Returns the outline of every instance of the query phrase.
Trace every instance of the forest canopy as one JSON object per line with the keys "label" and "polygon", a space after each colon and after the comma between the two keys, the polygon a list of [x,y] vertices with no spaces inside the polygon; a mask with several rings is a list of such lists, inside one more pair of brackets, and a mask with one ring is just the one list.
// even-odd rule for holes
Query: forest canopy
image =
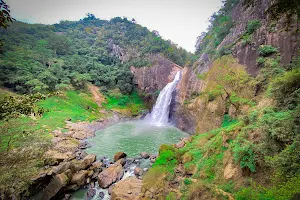
{"label": "forest canopy", "polygon": [[193,55],[169,41],[163,40],[157,33],[148,31],[150,30],[137,24],[135,20],[131,21],[126,18],[115,17],[109,21],[97,19],[94,15],[89,13],[86,17],[78,21],[61,21],[60,23],[52,25],[30,24],[19,22],[14,22],[8,29],[0,30],[0,39],[4,44],[0,52],[0,85],[7,87],[21,93],[33,93],[67,89],[71,87],[78,89],[82,88],[86,82],[90,82],[98,86],[102,86],[104,90],[108,89],[119,88],[122,93],[129,93],[133,90],[132,77],[129,68],[131,66],[139,67],[144,66],[151,66],[154,56],[160,55],[165,57],[180,65],[184,66]]}

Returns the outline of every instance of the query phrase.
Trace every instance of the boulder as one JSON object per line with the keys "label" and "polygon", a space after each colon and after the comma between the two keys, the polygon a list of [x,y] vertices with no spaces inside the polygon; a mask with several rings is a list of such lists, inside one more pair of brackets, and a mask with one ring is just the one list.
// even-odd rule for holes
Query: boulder
{"label": "boulder", "polygon": [[143,171],[141,168],[137,167],[135,167],[134,172],[135,175],[138,176],[142,175]]}
{"label": "boulder", "polygon": [[102,166],[102,162],[98,161],[97,161],[93,163],[92,166],[97,169],[101,168]]}
{"label": "boulder", "polygon": [[83,186],[85,184],[86,180],[86,179],[88,172],[87,170],[82,170],[73,175],[73,179],[72,177],[70,184],[77,184],[79,186]]}
{"label": "boulder", "polygon": [[119,159],[118,162],[117,160],[115,164],[119,164],[123,166],[126,164],[126,160],[123,158]]}
{"label": "boulder", "polygon": [[115,185],[111,185],[108,189],[108,194],[111,195],[112,194],[112,190],[114,186]]}
{"label": "boulder", "polygon": [[69,180],[69,178],[63,173],[61,174],[57,174],[47,186],[44,191],[42,195],[42,200],[49,200],[53,197],[64,187],[68,184]]}
{"label": "boulder", "polygon": [[55,167],[53,170],[53,171],[55,174],[59,174],[64,172],[68,170],[70,167],[71,163],[69,162],[63,162],[58,165],[60,166]]}
{"label": "boulder", "polygon": [[70,158],[68,154],[66,153],[62,153],[54,150],[50,150],[45,153],[45,159],[44,161],[45,165],[56,165],[64,161],[69,159]]}
{"label": "boulder", "polygon": [[96,160],[96,156],[92,154],[90,154],[86,156],[81,160],[73,160],[72,162],[72,166],[69,167],[75,172],[86,169]]}
{"label": "boulder", "polygon": [[98,196],[100,200],[104,199],[105,195],[104,192],[99,192],[99,195]]}
{"label": "boulder", "polygon": [[86,194],[86,199],[89,200],[93,198],[96,194],[96,189],[92,188],[88,189],[88,190]]}
{"label": "boulder", "polygon": [[125,200],[136,200],[140,199],[140,195],[142,187],[142,180],[140,180],[133,176],[118,182],[115,185],[112,189],[112,191],[111,200],[118,200],[120,199]]}
{"label": "boulder", "polygon": [[148,153],[144,152],[143,152],[140,154],[142,158],[147,159],[150,157]]}
{"label": "boulder", "polygon": [[75,191],[79,189],[81,187],[76,184],[73,184],[66,187],[67,192],[68,191]]}
{"label": "boulder", "polygon": [[157,160],[156,159],[157,156],[152,154],[152,156],[151,154],[149,158],[151,162],[152,163],[153,163]]}
{"label": "boulder", "polygon": [[88,166],[92,164],[96,159],[96,155],[92,154],[88,154],[88,155],[83,158],[83,159]]}
{"label": "boulder", "polygon": [[98,182],[100,187],[105,188],[109,187],[109,186],[117,181],[121,180],[124,174],[124,170],[120,164],[115,164],[108,167],[108,168],[101,172],[98,176]]}
{"label": "boulder", "polygon": [[176,148],[183,148],[185,146],[185,142],[183,141],[181,141],[176,144],[175,145]]}
{"label": "boulder", "polygon": [[127,156],[126,153],[122,152],[117,152],[114,156],[114,162],[118,161],[119,159],[124,158]]}

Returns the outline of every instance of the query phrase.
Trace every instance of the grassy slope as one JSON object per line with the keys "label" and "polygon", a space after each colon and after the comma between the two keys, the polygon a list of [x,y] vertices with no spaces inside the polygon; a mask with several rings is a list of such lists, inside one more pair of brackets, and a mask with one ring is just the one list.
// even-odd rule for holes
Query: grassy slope
{"label": "grassy slope", "polygon": [[[261,179],[269,179],[264,172],[258,170],[256,173],[248,175],[240,175],[227,181],[224,177],[224,168],[229,158],[234,158],[235,146],[232,144],[237,144],[238,140],[238,134],[244,128],[248,128],[243,123],[236,120],[232,120],[226,114],[221,127],[206,133],[201,134],[197,134],[191,137],[191,141],[186,144],[184,148],[178,149],[165,145],[161,147],[159,156],[156,162],[143,179],[143,192],[148,191],[154,191],[151,195],[165,199],[174,200],[179,198],[184,200],[195,199],[199,200],[204,199],[227,199],[234,198],[238,200],[260,199],[263,200],[280,200],[291,199],[295,194],[299,193],[300,183],[300,176],[294,177],[285,182],[281,182],[273,177],[275,182],[271,182],[270,186],[263,186],[258,184]],[[193,175],[179,175],[174,173],[176,168],[182,164],[185,172]],[[179,185],[174,187],[172,184],[172,180],[180,180]],[[234,162],[235,167],[241,167],[238,162]]]}
{"label": "grassy slope", "polygon": [[[97,119],[103,116],[99,112],[99,107],[92,99],[90,95],[84,93],[80,93],[76,91],[68,91],[60,96],[53,96],[42,101],[38,102],[38,106],[44,108],[46,111],[42,117],[40,118],[31,117],[27,116],[23,116],[17,119],[14,119],[7,122],[2,121],[0,124],[3,128],[5,125],[8,129],[8,134],[22,131],[31,135],[34,137],[42,137],[49,138],[50,136],[48,133],[58,128],[63,128],[65,124],[65,121],[70,119],[75,122],[78,121],[89,121]],[[20,147],[24,144],[28,137],[25,137],[21,134],[17,134],[15,137],[15,141],[13,147]],[[7,134],[1,134],[1,151],[5,150],[7,147]]]}
{"label": "grassy slope", "polygon": [[109,110],[114,110],[128,116],[135,116],[144,113],[147,109],[143,101],[139,95],[135,90],[133,93],[128,95],[114,94],[113,92],[106,95],[106,103],[103,104],[104,108],[108,109]]}

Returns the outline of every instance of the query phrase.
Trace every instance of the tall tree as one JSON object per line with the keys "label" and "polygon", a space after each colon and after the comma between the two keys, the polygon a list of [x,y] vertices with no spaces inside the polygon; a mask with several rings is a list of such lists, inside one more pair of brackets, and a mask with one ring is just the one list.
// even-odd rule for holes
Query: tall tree
{"label": "tall tree", "polygon": [[6,28],[9,27],[9,22],[12,22],[14,20],[10,15],[10,10],[8,5],[2,0],[0,0],[0,27]]}

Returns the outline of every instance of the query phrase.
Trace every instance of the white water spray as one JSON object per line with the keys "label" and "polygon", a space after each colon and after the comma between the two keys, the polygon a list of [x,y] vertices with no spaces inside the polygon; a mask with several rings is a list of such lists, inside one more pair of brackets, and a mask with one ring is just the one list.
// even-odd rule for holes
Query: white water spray
{"label": "white water spray", "polygon": [[150,122],[159,126],[169,123],[168,122],[170,110],[170,106],[172,98],[172,94],[173,92],[176,88],[177,84],[179,81],[181,77],[181,73],[182,72],[178,71],[175,76],[174,80],[166,85],[160,93],[158,97],[155,105],[150,115]]}

